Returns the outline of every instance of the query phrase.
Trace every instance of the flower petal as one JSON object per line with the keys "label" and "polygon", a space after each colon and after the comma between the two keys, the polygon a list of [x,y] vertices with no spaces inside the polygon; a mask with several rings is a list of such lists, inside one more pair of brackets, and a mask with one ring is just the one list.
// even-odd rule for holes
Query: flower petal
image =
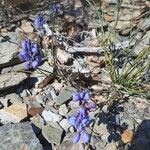
{"label": "flower petal", "polygon": [[83,100],[89,100],[92,94],[88,89],[87,91],[85,91],[84,95]]}
{"label": "flower petal", "polygon": [[93,102],[90,102],[86,103],[86,108],[90,109],[95,108],[96,108],[96,104]]}
{"label": "flower petal", "polygon": [[80,99],[79,93],[75,92],[73,94],[73,101],[79,101]]}
{"label": "flower petal", "polygon": [[84,130],[83,132],[82,130],[82,137],[83,143],[88,143],[90,139],[90,134],[88,133]]}
{"label": "flower petal", "polygon": [[76,119],[77,121],[76,117],[72,116],[69,116],[68,119],[68,123],[74,126],[76,125]]}
{"label": "flower petal", "polygon": [[74,134],[73,139],[74,140],[72,140],[75,145],[80,139],[80,133],[78,132]]}

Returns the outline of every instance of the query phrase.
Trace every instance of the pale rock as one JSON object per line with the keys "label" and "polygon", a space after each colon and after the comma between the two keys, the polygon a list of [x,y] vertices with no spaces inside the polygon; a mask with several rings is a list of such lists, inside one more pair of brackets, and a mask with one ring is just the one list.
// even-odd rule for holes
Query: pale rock
{"label": "pale rock", "polygon": [[75,102],[76,101],[70,101],[68,105],[71,109],[75,109],[79,107],[79,101]]}
{"label": "pale rock", "polygon": [[71,128],[71,125],[69,124],[67,119],[64,119],[59,122],[59,123],[62,128],[67,132],[70,126]]}
{"label": "pale rock", "polygon": [[64,116],[68,113],[68,109],[66,105],[67,104],[62,104],[64,105],[61,105],[59,109],[59,113],[60,115]]}
{"label": "pale rock", "polygon": [[0,110],[0,116],[1,122],[17,123],[26,118],[27,116],[27,109],[25,104],[16,104],[12,105],[8,107],[4,108]]}
{"label": "pale rock", "polygon": [[59,115],[50,111],[49,109],[49,111],[43,110],[42,115],[45,121],[48,122],[55,122],[60,121],[62,117]]}
{"label": "pale rock", "polygon": [[58,103],[60,105],[65,103],[69,101],[70,100],[71,100],[73,92],[75,91],[75,88],[71,87],[72,86],[68,86],[62,89],[61,90],[57,98],[56,103]]}
{"label": "pale rock", "polygon": [[61,64],[65,64],[72,61],[73,60],[72,55],[63,50],[59,49],[57,49],[57,54],[56,55],[58,60]]}

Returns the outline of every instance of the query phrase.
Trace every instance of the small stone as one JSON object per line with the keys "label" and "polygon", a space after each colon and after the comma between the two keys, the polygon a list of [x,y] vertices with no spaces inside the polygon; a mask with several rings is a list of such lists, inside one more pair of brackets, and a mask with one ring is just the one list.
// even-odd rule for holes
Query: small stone
{"label": "small stone", "polygon": [[62,117],[59,115],[50,111],[51,110],[47,111],[45,109],[42,113],[42,115],[46,122],[50,122],[48,121],[55,122],[60,121]]}
{"label": "small stone", "polygon": [[44,126],[43,125],[42,132],[43,136],[47,139],[49,143],[59,144],[58,145],[61,143],[63,134],[63,129],[56,123],[53,122],[48,124]]}
{"label": "small stone", "polygon": [[60,92],[57,98],[56,102],[60,105],[61,105],[69,101],[72,97],[72,95],[75,89],[72,87],[68,86],[68,87],[63,88]]}
{"label": "small stone", "polygon": [[66,51],[59,49],[57,49],[57,55],[56,53],[58,61],[62,64],[66,64],[72,62],[73,60],[72,55],[71,54],[66,52]]}
{"label": "small stone", "polygon": [[46,98],[47,97],[41,94],[37,94],[39,95],[36,95],[36,101],[42,104],[45,104]]}
{"label": "small stone", "polygon": [[59,114],[63,116],[64,116],[68,113],[68,109],[66,105],[64,104],[60,106],[59,110]]}
{"label": "small stone", "polygon": [[32,128],[29,122],[25,122],[27,123],[22,123],[10,124],[4,125],[1,127],[0,128],[0,150],[7,150],[5,149],[12,150],[43,150],[42,146],[36,136],[32,129]]}
{"label": "small stone", "polygon": [[67,132],[70,126],[71,128],[71,125],[69,124],[67,119],[64,119],[59,122],[59,123],[62,128]]}
{"label": "small stone", "polygon": [[79,108],[79,101],[75,102],[74,101],[70,101],[69,104],[68,104],[71,109],[74,109]]}
{"label": "small stone", "polygon": [[72,125],[69,129],[70,132],[73,133],[75,132],[75,129]]}
{"label": "small stone", "polygon": [[22,120],[27,117],[27,109],[25,104],[14,104],[10,106],[2,109],[0,111],[0,116],[1,122],[8,122],[12,123],[10,122],[16,123],[20,122]]}

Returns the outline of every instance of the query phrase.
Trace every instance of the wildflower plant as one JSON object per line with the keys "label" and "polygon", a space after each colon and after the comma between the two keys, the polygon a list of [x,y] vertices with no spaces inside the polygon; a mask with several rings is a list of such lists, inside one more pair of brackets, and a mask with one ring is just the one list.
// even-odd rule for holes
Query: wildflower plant
{"label": "wildflower plant", "polygon": [[37,43],[32,41],[28,38],[25,38],[21,43],[20,59],[23,61],[26,61],[27,63],[25,67],[27,70],[33,68],[35,68],[40,65],[41,61],[41,57],[42,58],[40,53],[38,44]]}
{"label": "wildflower plant", "polygon": [[88,90],[82,90],[84,91],[74,92],[73,94],[73,98],[72,100],[76,102],[80,101],[79,102],[80,106],[79,107],[75,113],[74,115],[68,117],[68,120],[69,124],[73,125],[75,128],[77,132],[74,134],[73,139],[73,143],[76,144],[81,138],[83,142],[84,143],[88,143],[90,139],[90,134],[85,130],[87,129],[85,129],[88,124],[92,121],[88,113],[89,110],[93,108],[96,108],[96,104],[93,102],[89,102],[91,95],[92,95],[90,91]]}

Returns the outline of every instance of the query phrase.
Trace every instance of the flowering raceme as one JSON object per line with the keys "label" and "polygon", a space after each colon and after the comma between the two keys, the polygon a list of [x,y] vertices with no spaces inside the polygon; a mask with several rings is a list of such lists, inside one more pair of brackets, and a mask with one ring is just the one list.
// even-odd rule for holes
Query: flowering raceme
{"label": "flowering raceme", "polygon": [[25,67],[26,69],[35,68],[41,63],[41,57],[38,44],[34,42],[27,38],[25,39],[21,42],[21,47],[20,56],[21,60],[26,61],[28,61]]}
{"label": "flowering raceme", "polygon": [[47,23],[46,22],[42,15],[39,15],[35,18],[34,23],[35,27],[37,28],[41,28],[43,25],[43,24]]}
{"label": "flowering raceme", "polygon": [[88,114],[88,110],[90,110],[92,108],[96,108],[96,104],[93,102],[88,102],[88,100],[89,100],[91,96],[91,92],[87,90],[82,90],[84,91],[81,91],[73,93],[73,101],[78,101],[80,102],[80,106],[74,115],[68,117],[68,122],[75,127],[77,131],[73,137],[73,141],[74,145],[76,143],[80,140],[80,138],[82,139],[83,143],[85,143],[89,142],[90,138],[90,134],[85,130],[85,128],[91,121],[91,120]]}

